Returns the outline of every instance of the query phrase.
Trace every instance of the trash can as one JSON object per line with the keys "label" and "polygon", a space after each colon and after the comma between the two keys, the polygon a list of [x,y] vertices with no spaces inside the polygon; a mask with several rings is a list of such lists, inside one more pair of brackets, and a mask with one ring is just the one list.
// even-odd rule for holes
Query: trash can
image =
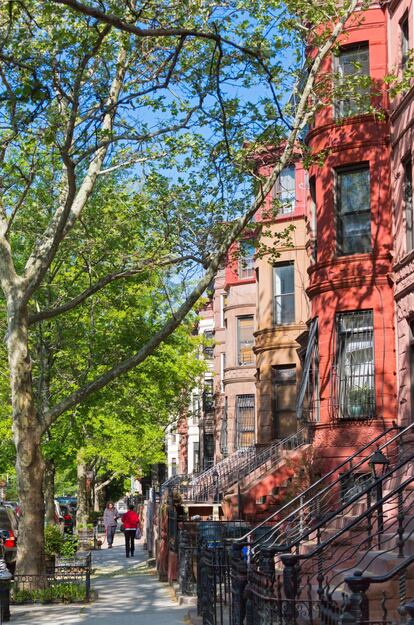
{"label": "trash can", "polygon": [[8,569],[6,564],[4,560],[0,558],[0,623],[6,622],[10,622],[10,584],[12,577],[12,575]]}

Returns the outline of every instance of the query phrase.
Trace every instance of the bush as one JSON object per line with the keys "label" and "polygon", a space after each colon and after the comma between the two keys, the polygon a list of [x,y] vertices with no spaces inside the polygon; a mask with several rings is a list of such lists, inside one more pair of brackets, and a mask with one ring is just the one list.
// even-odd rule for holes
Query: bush
{"label": "bush", "polygon": [[84,584],[62,582],[58,584],[53,584],[45,588],[33,590],[15,588],[12,592],[12,601],[17,604],[28,603],[41,603],[62,602],[67,603],[85,601],[86,599],[86,589]]}
{"label": "bush", "polygon": [[61,551],[63,546],[63,536],[60,529],[57,525],[50,525],[45,528],[44,532],[45,544],[45,555],[49,557],[57,556],[61,555]]}
{"label": "bush", "polygon": [[77,550],[78,544],[78,537],[71,535],[65,535],[61,549],[60,555],[64,558],[72,558],[75,554]]}

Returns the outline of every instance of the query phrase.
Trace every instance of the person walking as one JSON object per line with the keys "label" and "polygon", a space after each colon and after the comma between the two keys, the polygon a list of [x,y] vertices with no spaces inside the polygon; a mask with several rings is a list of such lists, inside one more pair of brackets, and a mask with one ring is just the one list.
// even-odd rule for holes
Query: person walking
{"label": "person walking", "polygon": [[114,505],[110,500],[106,506],[103,519],[108,546],[108,548],[112,548],[114,537],[116,531],[117,523],[117,519],[119,515],[117,510]]}
{"label": "person walking", "polygon": [[131,503],[128,507],[128,511],[121,517],[122,522],[124,526],[125,543],[126,553],[126,557],[134,556],[135,540],[137,529],[140,525],[140,520],[139,515],[135,512],[134,507]]}

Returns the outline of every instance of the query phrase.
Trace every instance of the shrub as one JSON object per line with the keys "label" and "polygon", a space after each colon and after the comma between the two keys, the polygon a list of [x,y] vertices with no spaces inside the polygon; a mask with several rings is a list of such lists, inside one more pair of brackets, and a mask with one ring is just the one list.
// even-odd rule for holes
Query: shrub
{"label": "shrub", "polygon": [[60,555],[65,558],[72,558],[75,554],[77,550],[78,544],[78,537],[73,535],[65,535],[64,538],[61,550]]}
{"label": "shrub", "polygon": [[50,525],[45,528],[44,534],[45,542],[45,556],[51,557],[61,555],[61,551],[63,546],[63,536],[60,529],[57,525]]}
{"label": "shrub", "polygon": [[34,590],[14,588],[12,594],[12,601],[17,604],[28,603],[39,603],[62,602],[67,603],[85,601],[86,599],[86,589],[84,584],[61,582],[63,583],[53,584],[45,588]]}

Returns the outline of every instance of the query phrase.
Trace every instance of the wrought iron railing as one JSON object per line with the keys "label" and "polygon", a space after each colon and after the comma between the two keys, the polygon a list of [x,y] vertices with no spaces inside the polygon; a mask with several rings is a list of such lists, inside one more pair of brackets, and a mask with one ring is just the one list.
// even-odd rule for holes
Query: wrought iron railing
{"label": "wrought iron railing", "polygon": [[219,501],[232,486],[249,476],[253,478],[258,478],[271,467],[275,466],[282,459],[285,452],[295,450],[307,443],[309,439],[309,433],[307,427],[282,440],[261,448],[253,446],[236,452],[193,479],[183,478],[180,483],[179,487],[184,498],[193,501],[201,502],[208,501]]}
{"label": "wrought iron railing", "polygon": [[91,552],[71,558],[59,560],[59,564],[54,567],[53,572],[42,575],[14,575],[11,586],[11,604],[33,603],[80,602],[80,601],[89,602],[91,597]]}
{"label": "wrought iron railing", "polygon": [[[363,486],[366,476],[364,472],[369,471],[368,463],[375,447],[386,452],[391,465],[395,466],[399,456],[399,451],[405,439],[414,434],[414,423],[402,430],[395,425],[388,428],[361,447],[344,461],[312,484],[270,515],[255,527],[269,526],[257,547],[272,547],[276,545],[281,546],[288,550],[307,537],[321,520],[336,513],[342,506],[345,501],[355,500]],[[251,538],[249,533],[239,540],[246,543]]]}
{"label": "wrought iron railing", "polygon": [[[356,494],[329,518],[322,519],[307,539],[287,553],[286,547],[265,544],[255,533],[266,528],[253,528],[247,535],[251,543],[242,542],[243,538],[232,542],[230,554],[229,543],[222,541],[209,546],[217,550],[216,554],[208,553],[202,561],[205,569],[203,590],[199,589],[199,596],[203,598],[203,625],[335,625],[401,625],[411,618],[409,625],[413,625],[414,603],[409,601],[414,589],[410,585],[414,577],[414,521],[412,512],[414,508],[414,451],[408,450],[382,475],[365,482],[360,493]],[[230,594],[222,586],[230,580]],[[252,552],[252,544],[256,545],[255,558]]]}
{"label": "wrought iron railing", "polygon": [[[324,540],[323,528],[318,528],[314,537],[315,546],[309,550],[301,550],[297,553],[279,555],[272,549],[273,565],[283,570],[284,592],[290,593],[289,599],[301,602],[310,599],[320,604],[320,625],[341,624],[342,615],[347,612],[353,613],[354,619],[346,622],[366,625],[383,621],[387,611],[392,613],[392,620],[396,619],[407,601],[407,590],[408,572],[413,573],[412,565],[414,561],[408,554],[414,535],[412,512],[414,501],[414,476],[411,476],[378,500],[372,492],[372,486],[367,488],[360,499],[365,499],[366,511],[356,517],[351,515],[352,510],[348,510],[348,521],[332,535]],[[378,600],[378,589],[375,594],[367,592],[371,581],[383,586],[382,600]],[[385,485],[396,472],[391,470],[377,482]],[[394,564],[392,570],[375,577],[376,570],[385,571]],[[389,585],[391,581],[395,582],[393,587]],[[337,620],[332,617],[336,612]],[[354,593],[359,597],[357,602]],[[353,611],[352,606],[359,608]],[[409,461],[414,459],[413,453]]]}

